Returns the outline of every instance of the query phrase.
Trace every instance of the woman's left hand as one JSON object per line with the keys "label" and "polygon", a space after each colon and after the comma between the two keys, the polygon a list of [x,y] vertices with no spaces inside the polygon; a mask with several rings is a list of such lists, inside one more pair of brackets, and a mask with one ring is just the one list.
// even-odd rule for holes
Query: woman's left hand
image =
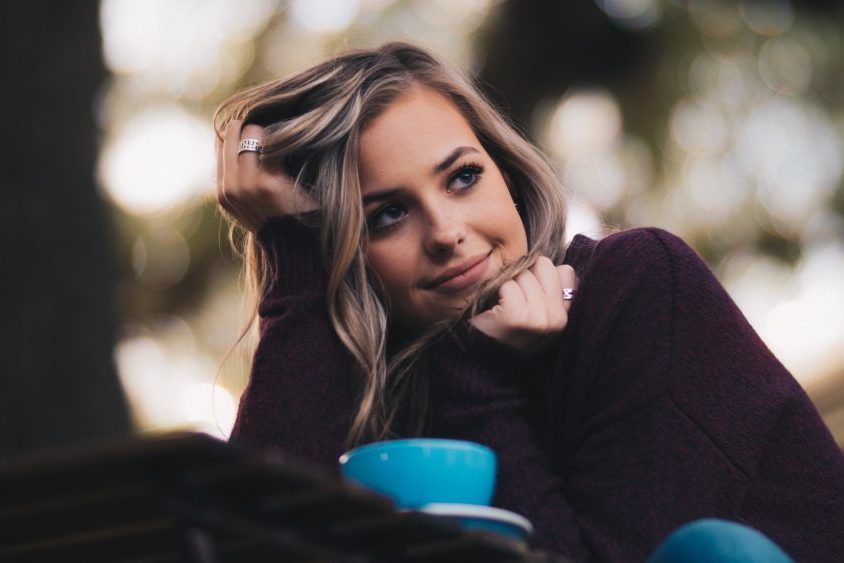
{"label": "woman's left hand", "polygon": [[567,324],[571,300],[563,300],[563,289],[576,288],[576,277],[573,268],[567,265],[555,266],[549,258],[543,256],[539,258],[533,266],[502,285],[499,289],[499,302],[490,309],[470,319],[472,325],[489,336],[507,345],[527,353],[534,353],[538,352],[564,330]]}
{"label": "woman's left hand", "polygon": [[263,140],[263,127],[255,124],[244,125],[242,120],[232,120],[227,124],[222,137],[217,143],[217,194],[220,205],[239,223],[248,230],[256,232],[267,219],[274,216],[308,212],[317,209],[317,202],[303,189],[298,189],[295,181],[278,164],[274,165],[260,160],[257,152],[238,150],[241,139]]}

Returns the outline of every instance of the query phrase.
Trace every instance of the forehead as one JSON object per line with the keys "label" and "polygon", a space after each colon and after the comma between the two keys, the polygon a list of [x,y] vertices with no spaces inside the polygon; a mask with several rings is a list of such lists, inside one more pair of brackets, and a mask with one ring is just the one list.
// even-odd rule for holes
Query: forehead
{"label": "forehead", "polygon": [[428,170],[440,161],[458,146],[465,145],[482,149],[470,125],[452,102],[443,96],[426,87],[413,86],[395,100],[363,130],[360,140],[359,155],[361,180],[365,189],[373,182],[399,181],[396,177]]}

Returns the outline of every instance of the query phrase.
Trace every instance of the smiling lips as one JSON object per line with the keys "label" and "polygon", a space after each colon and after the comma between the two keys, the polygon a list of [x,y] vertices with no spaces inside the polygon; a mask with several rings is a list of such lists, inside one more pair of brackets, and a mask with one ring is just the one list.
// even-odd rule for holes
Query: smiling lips
{"label": "smiling lips", "polygon": [[476,256],[455,267],[447,269],[444,273],[433,280],[424,286],[427,289],[449,293],[453,293],[458,292],[474,284],[482,279],[487,269],[487,266],[491,252],[483,255]]}

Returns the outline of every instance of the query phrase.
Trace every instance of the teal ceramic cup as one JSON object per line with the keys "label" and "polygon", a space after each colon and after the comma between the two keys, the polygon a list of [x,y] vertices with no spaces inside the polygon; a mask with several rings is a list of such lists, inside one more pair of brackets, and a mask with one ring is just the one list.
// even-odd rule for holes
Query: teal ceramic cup
{"label": "teal ceramic cup", "polygon": [[431,503],[447,503],[489,505],[493,497],[497,464],[496,454],[489,447],[466,441],[422,438],[385,441],[368,444],[351,450],[340,457],[341,474],[348,480],[392,498],[399,508],[418,508]]}
{"label": "teal ceramic cup", "polygon": [[769,538],[755,529],[740,523],[721,519],[708,518],[689,523],[672,532],[654,552],[646,562],[651,563],[706,563],[710,562],[729,563],[794,563],[793,559]]}

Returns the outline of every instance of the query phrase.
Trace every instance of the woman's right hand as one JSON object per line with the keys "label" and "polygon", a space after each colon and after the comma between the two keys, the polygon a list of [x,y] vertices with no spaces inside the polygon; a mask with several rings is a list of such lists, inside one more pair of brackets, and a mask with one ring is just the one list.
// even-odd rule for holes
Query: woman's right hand
{"label": "woman's right hand", "polygon": [[306,191],[296,186],[292,178],[280,167],[270,170],[265,164],[260,162],[256,152],[243,152],[238,155],[238,146],[241,140],[248,138],[261,140],[263,136],[263,128],[257,125],[251,124],[244,126],[241,120],[231,120],[223,132],[223,140],[217,142],[217,195],[219,203],[240,225],[253,232],[257,231],[266,219],[274,216],[297,213],[303,213],[317,209],[317,203]]}
{"label": "woman's right hand", "polygon": [[470,319],[470,323],[483,333],[509,346],[530,354],[539,352],[566,328],[571,301],[563,299],[563,289],[577,289],[576,273],[570,265],[555,266],[549,258],[540,256],[533,266],[507,281],[499,289],[499,300],[496,305]]}

